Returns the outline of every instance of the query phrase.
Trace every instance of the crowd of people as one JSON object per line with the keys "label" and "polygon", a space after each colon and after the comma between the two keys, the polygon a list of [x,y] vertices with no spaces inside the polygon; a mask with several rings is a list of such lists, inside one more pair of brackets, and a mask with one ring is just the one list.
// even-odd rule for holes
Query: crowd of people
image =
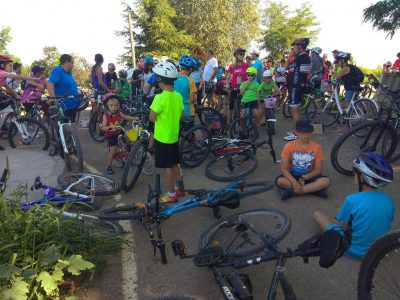
{"label": "crowd of people", "polygon": [[[164,170],[168,190],[161,198],[161,202],[168,203],[175,202],[185,193],[178,188],[181,177],[179,166],[180,157],[178,143],[181,118],[192,120],[189,126],[193,125],[196,106],[206,105],[215,107],[224,115],[228,127],[232,122],[233,112],[238,101],[241,116],[250,108],[257,126],[261,126],[265,108],[263,102],[266,97],[273,96],[278,98],[278,104],[287,96],[293,118],[293,131],[283,138],[288,141],[282,152],[281,174],[276,179],[276,185],[280,192],[282,201],[297,195],[313,194],[323,198],[328,197],[327,190],[331,183],[331,179],[323,175],[323,153],[320,145],[312,140],[313,127],[308,120],[301,120],[299,106],[310,84],[319,89],[322,80],[339,79],[343,82],[345,90],[345,103],[353,98],[361,82],[358,68],[350,62],[352,57],[349,53],[337,50],[331,51],[335,60],[332,64],[318,47],[308,48],[309,38],[299,38],[292,42],[292,48],[288,55],[276,63],[270,58],[260,59],[260,51],[251,51],[246,57],[246,50],[238,47],[233,53],[233,61],[227,69],[216,59],[213,50],[209,49],[204,67],[199,58],[183,55],[177,63],[171,60],[159,61],[150,56],[140,56],[136,70],[120,70],[117,75],[115,64],[109,63],[107,73],[101,68],[105,58],[100,54],[96,54],[91,71],[93,89],[104,96],[104,105],[107,110],[103,117],[102,128],[108,141],[107,174],[114,174],[111,166],[119,132],[117,128],[123,119],[132,120],[132,116],[121,113],[121,103],[141,95],[156,94],[150,108],[150,121],[154,123],[154,140],[155,166]],[[391,198],[379,189],[392,181],[393,171],[390,163],[376,153],[365,153],[356,158],[353,164],[358,192],[347,197],[335,220],[319,211],[314,214],[314,219],[320,230],[337,232],[331,243],[349,243],[347,254],[352,257],[360,258],[375,239],[389,230],[394,212],[394,207]],[[74,61],[72,55],[64,54],[60,58],[60,64],[53,69],[47,79],[42,66],[32,66],[31,76],[21,76],[21,66],[6,55],[0,55],[0,85],[4,92],[20,100],[28,111],[32,105],[31,99],[39,97],[46,89],[50,96],[78,95],[78,88],[73,76]],[[79,97],[62,100],[64,115],[74,121]],[[24,84],[22,96],[16,93],[22,80]],[[393,70],[400,67],[400,53],[399,59],[391,66]]]}

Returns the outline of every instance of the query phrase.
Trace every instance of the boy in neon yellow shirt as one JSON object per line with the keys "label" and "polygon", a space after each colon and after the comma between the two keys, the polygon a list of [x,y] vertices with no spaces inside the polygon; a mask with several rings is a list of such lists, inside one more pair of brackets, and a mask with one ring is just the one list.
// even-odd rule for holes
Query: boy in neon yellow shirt
{"label": "boy in neon yellow shirt", "polygon": [[163,168],[166,177],[168,193],[161,197],[160,201],[166,203],[177,202],[177,196],[176,192],[180,178],[180,170],[178,165],[180,160],[179,153],[180,153],[178,144],[180,120],[184,115],[184,108],[182,96],[177,92],[173,90],[173,86],[174,82],[178,76],[178,72],[174,64],[167,62],[161,62],[153,68],[153,72],[157,75],[157,81],[160,88],[164,91],[160,94],[156,95],[150,108],[150,121],[155,123],[154,133],[155,145],[155,166],[158,168]]}

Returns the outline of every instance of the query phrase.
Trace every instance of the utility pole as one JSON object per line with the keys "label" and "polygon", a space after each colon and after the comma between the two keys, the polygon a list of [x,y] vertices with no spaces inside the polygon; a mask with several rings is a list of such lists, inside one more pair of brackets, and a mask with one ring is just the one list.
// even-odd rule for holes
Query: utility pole
{"label": "utility pole", "polygon": [[132,65],[135,69],[136,67],[135,49],[134,34],[133,36],[132,23],[131,10],[130,6],[127,7],[128,13],[128,21],[130,37],[131,49],[131,53],[132,53],[131,57],[132,61]]}

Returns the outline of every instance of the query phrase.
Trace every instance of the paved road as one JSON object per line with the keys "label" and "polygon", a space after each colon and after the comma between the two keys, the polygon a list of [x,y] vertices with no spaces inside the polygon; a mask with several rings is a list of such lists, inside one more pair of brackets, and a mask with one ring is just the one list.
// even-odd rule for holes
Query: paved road
{"label": "paved road", "polygon": [[[136,258],[138,279],[136,283],[138,299],[155,299],[162,295],[186,295],[198,299],[223,299],[213,281],[207,268],[195,267],[190,260],[181,260],[173,256],[171,249],[167,248],[168,264],[162,265],[158,256],[154,257],[147,233],[141,225],[132,222],[132,227],[135,243],[134,249]],[[292,230],[280,245],[284,249],[288,247],[296,248],[297,244],[318,232],[311,219],[313,211],[318,209],[335,216],[346,195],[356,191],[352,178],[343,176],[334,171],[329,162],[330,148],[339,135],[332,129],[322,135],[315,135],[314,140],[321,144],[325,155],[324,173],[332,178],[333,184],[329,191],[329,199],[321,199],[313,196],[297,198],[282,202],[275,190],[246,199],[237,210],[222,209],[223,216],[240,211],[258,208],[274,208],[284,211],[292,220]],[[299,299],[356,299],[356,284],[359,262],[344,258],[327,270],[319,268],[318,259],[311,258],[309,264],[304,264],[299,257],[287,261],[287,273]],[[205,208],[188,211],[172,217],[163,224],[163,236],[168,243],[177,238],[185,241],[190,253],[197,251],[199,235],[216,221],[211,210]],[[275,263],[271,262],[240,271],[249,274],[252,280],[255,299],[265,299]],[[84,151],[84,159],[91,165],[104,172],[107,147],[103,144],[93,142],[89,136],[87,129],[79,129]],[[248,178],[252,180],[274,180],[278,173],[279,165],[274,164],[266,149],[264,153],[258,152],[257,156],[259,160],[258,169]],[[204,176],[204,164],[196,169],[184,170],[185,186],[189,188],[205,188],[221,186],[223,184],[212,181]],[[126,203],[143,202],[146,198],[148,183],[153,184],[154,177],[141,175],[138,183],[130,193],[122,192],[120,202]],[[275,141],[276,151],[280,152],[284,144],[282,137],[289,128],[292,122],[278,116],[278,128]],[[396,172],[395,182],[385,190],[393,196],[397,210],[400,210],[397,196],[399,176]],[[104,200],[104,207],[114,205],[115,200]],[[119,181],[122,170],[115,168],[115,176]],[[400,221],[396,215],[394,227],[399,227]],[[166,183],[162,179],[162,187]]]}

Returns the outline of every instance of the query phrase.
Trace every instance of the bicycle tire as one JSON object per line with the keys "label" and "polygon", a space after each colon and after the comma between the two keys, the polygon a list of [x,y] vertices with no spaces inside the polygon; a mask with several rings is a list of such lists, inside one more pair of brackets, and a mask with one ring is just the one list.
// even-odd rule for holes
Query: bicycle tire
{"label": "bicycle tire", "polygon": [[253,120],[246,116],[245,117],[241,117],[233,120],[233,121],[229,130],[230,139],[231,138],[241,139],[245,140],[249,139],[253,142],[257,140],[259,137],[259,132]]}
{"label": "bicycle tire", "polygon": [[337,106],[335,101],[329,97],[324,96],[324,97],[317,98],[312,100],[315,104],[317,109],[314,114],[309,111],[309,106],[306,107],[305,114],[308,120],[313,122],[318,123],[323,125],[323,127],[327,127],[332,125],[337,122],[340,116]]}
{"label": "bicycle tire", "polygon": [[[353,175],[352,162],[358,155],[365,151],[372,151],[377,152],[389,160],[394,152],[397,145],[397,134],[393,128],[383,124],[381,120],[377,120],[372,122],[364,122],[350,129],[339,138],[334,145],[331,152],[331,163],[335,170],[345,175],[351,176]],[[382,138],[386,133],[392,142],[389,146],[384,148],[379,143],[383,141]],[[379,134],[382,125],[384,126],[382,137],[380,134]],[[376,142],[377,146],[373,146]]]}
{"label": "bicycle tire", "polygon": [[100,126],[102,124],[104,112],[99,110],[94,112],[91,116],[89,120],[89,128],[88,126],[89,133],[93,140],[97,142],[102,142],[106,139],[105,138],[104,134],[101,129]]}
{"label": "bicycle tire", "polygon": [[125,192],[129,192],[134,186],[141,172],[145,162],[147,154],[148,140],[144,139],[139,139],[134,145],[130,152],[126,162],[124,168],[121,180],[121,187]]}
{"label": "bicycle tire", "polygon": [[[254,154],[249,151],[243,151],[245,152],[237,153],[239,152],[228,153],[222,156],[218,156],[213,159],[207,163],[205,171],[207,177],[213,180],[220,181],[232,181],[241,179],[245,177],[254,172],[257,167],[257,160]],[[243,171],[240,171],[241,165],[241,160],[249,161],[249,164],[245,166]],[[234,164],[231,169],[228,169],[228,160],[232,159]],[[221,175],[217,175],[218,170],[222,171]],[[239,169],[240,173],[235,172]],[[239,162],[239,164],[235,162]]]}
{"label": "bicycle tire", "polygon": [[[12,148],[16,148],[19,143],[21,147],[22,146],[33,147],[37,143],[41,143],[37,146],[42,150],[46,150],[45,151],[49,148],[50,144],[50,136],[48,131],[45,126],[36,120],[31,118],[24,117],[16,119],[19,124],[26,123],[28,124],[24,125],[27,133],[28,131],[28,127],[32,127],[35,126],[34,133],[32,132],[33,136],[29,136],[29,138],[22,137],[15,123],[11,121],[8,131],[7,135],[9,144]],[[17,139],[17,137],[20,141],[20,143],[13,141]]]}
{"label": "bicycle tire", "polygon": [[292,117],[289,109],[288,100],[289,99],[288,96],[285,100],[284,102],[283,100],[282,107],[282,113],[285,118],[290,118]]}
{"label": "bicycle tire", "polygon": [[[396,162],[396,161],[400,160],[400,149],[399,145],[400,141],[400,129],[398,128],[396,129],[395,129],[397,136],[397,146],[394,151],[390,159],[390,162]],[[390,136],[386,135],[383,136],[382,146],[386,148],[386,147],[390,147]],[[383,151],[385,150],[380,150]]]}
{"label": "bicycle tire", "polygon": [[350,109],[348,119],[349,127],[353,127],[359,124],[364,121],[372,121],[378,119],[378,111],[377,107],[373,101],[369,99],[364,98],[358,100],[354,102],[354,109],[352,106]]}
{"label": "bicycle tire", "polygon": [[[132,205],[127,205],[115,207],[110,208],[99,212],[98,217],[102,220],[112,221],[133,220],[142,220],[144,217],[144,210],[135,206],[134,204],[130,204]],[[147,209],[147,217],[151,218],[154,214],[155,210],[155,204],[151,204]],[[168,206],[160,203],[160,211],[168,209]]]}
{"label": "bicycle tire", "polygon": [[[259,209],[257,210],[251,210],[231,215],[216,223],[201,234],[200,241],[200,249],[203,249],[211,244],[213,246],[218,246],[224,248],[224,255],[234,257],[243,257],[253,255],[263,250],[264,246],[264,243],[259,236],[254,234],[251,230],[247,230],[245,234],[243,234],[243,240],[238,243],[239,248],[230,250],[229,248],[236,246],[235,239],[239,237],[234,237],[234,241],[230,240],[229,231],[237,234],[233,228],[241,219],[245,219],[252,227],[256,231],[260,234],[268,234],[277,242],[281,241],[289,232],[291,228],[291,221],[289,217],[281,211],[273,209]],[[262,217],[260,221],[255,219],[255,218],[250,222],[250,217]],[[221,241],[214,238],[218,237],[218,231],[221,231]],[[226,240],[229,246],[225,249],[223,245]],[[256,241],[252,241],[251,239],[252,233],[256,239]],[[267,232],[272,229],[273,233]],[[261,227],[261,229],[256,227]],[[226,228],[228,232],[225,231]]]}
{"label": "bicycle tire", "polygon": [[92,227],[92,234],[97,234],[106,235],[105,238],[115,235],[123,235],[124,231],[120,224],[111,221],[101,220],[98,216],[85,214],[74,213],[62,211],[62,215],[66,218],[74,218],[78,219],[82,222],[87,226]]}
{"label": "bicycle tire", "polygon": [[[357,287],[358,297],[359,300],[377,299],[400,299],[400,289],[398,289],[399,275],[397,268],[398,256],[400,252],[400,230],[395,230],[383,236],[374,242],[365,255],[363,259],[359,270]],[[377,297],[373,297],[379,288],[382,281],[384,281],[384,290],[394,293],[390,296],[387,294]],[[386,266],[392,271],[384,276],[383,270]],[[390,263],[390,259],[395,255],[397,259]],[[394,283],[391,286],[390,282]]]}
{"label": "bicycle tire", "polygon": [[272,181],[245,181],[238,184],[237,188],[237,192],[240,199],[243,199],[247,197],[262,193],[272,190],[275,186],[275,183]]}
{"label": "bicycle tire", "polygon": [[275,119],[275,112],[274,108],[267,108],[266,111],[266,116],[267,120],[266,123],[267,131],[271,133],[270,134],[274,135],[275,133],[275,122],[271,121],[268,121],[268,119]]}
{"label": "bicycle tire", "polygon": [[213,136],[218,136],[222,135],[225,128],[225,123],[224,118],[220,112],[216,109],[209,107],[201,107],[196,110],[196,113],[202,125],[206,127],[210,132]]}
{"label": "bicycle tire", "polygon": [[[83,156],[82,149],[78,135],[77,131],[76,131],[75,127],[69,124],[64,124],[62,128],[64,133],[64,137],[68,153],[64,153],[64,160],[66,164],[68,171],[75,172],[83,172]],[[64,151],[63,147],[61,151]]]}
{"label": "bicycle tire", "polygon": [[205,126],[199,125],[192,128],[187,132],[181,135],[179,142],[180,156],[180,161],[183,166],[190,168],[194,168],[202,164],[207,157],[211,150],[211,135],[209,131]]}
{"label": "bicycle tire", "polygon": [[[57,181],[60,186],[65,189],[73,182],[75,182],[81,178],[87,176],[91,176],[94,180],[94,185],[95,187],[93,192],[95,196],[110,196],[116,194],[120,191],[120,186],[118,182],[116,182],[114,178],[92,173],[83,172],[71,173],[73,172],[68,172],[62,174],[58,176]],[[90,188],[86,182],[82,182],[82,184],[74,186],[70,191],[77,192],[83,194],[89,194],[92,192]]]}

